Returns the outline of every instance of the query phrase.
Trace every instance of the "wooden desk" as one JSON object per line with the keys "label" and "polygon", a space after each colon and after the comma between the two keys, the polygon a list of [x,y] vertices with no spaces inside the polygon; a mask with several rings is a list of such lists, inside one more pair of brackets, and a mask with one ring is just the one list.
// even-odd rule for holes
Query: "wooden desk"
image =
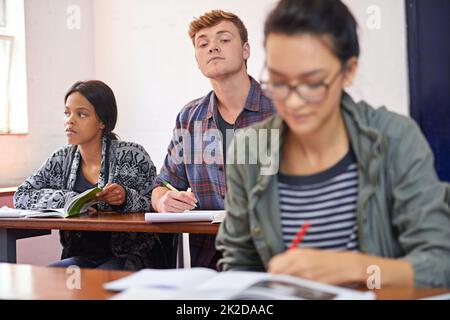
{"label": "wooden desk", "polygon": [[110,271],[91,269],[81,269],[81,275],[80,290],[76,289],[70,290],[66,284],[71,274],[67,274],[65,268],[51,268],[27,265],[5,264],[0,264],[0,299],[51,299],[72,300],[93,299],[97,300],[102,299],[108,299],[116,293],[103,290],[103,284],[107,282],[112,281],[130,274],[132,272],[122,271]]}
{"label": "wooden desk", "polygon": [[218,229],[219,224],[212,224],[208,222],[170,223],[150,223],[145,221],[144,213],[101,213],[93,215],[83,215],[64,219],[56,218],[30,218],[0,219],[0,228],[6,229],[49,230],[53,229],[58,230],[95,231],[130,232],[144,232],[167,233],[185,233],[208,234],[216,234]]}
{"label": "wooden desk", "polygon": [[93,215],[84,215],[65,219],[53,218],[30,218],[0,219],[0,262],[16,263],[16,240],[18,239],[42,235],[50,234],[51,230],[101,231],[124,232],[140,232],[171,233],[216,234],[220,225],[207,222],[175,223],[149,223],[145,221],[144,213],[130,213],[126,214],[112,213],[101,213]]}
{"label": "wooden desk", "polygon": [[[51,268],[26,265],[4,264],[0,264],[0,299],[58,299],[63,300],[68,299],[72,300],[93,299],[98,300],[111,298],[115,293],[103,289],[103,284],[131,274],[131,272],[123,271],[109,271],[93,269],[81,269],[80,289],[69,289],[66,284],[71,274],[67,274],[65,268]],[[381,300],[398,299],[407,299],[411,300],[448,293],[450,293],[450,289],[425,289],[387,287],[376,291],[377,299]]]}

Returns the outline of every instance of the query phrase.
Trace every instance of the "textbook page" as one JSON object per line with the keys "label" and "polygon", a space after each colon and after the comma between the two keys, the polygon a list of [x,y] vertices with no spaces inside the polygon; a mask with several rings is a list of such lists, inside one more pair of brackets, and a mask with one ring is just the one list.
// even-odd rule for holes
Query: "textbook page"
{"label": "textbook page", "polygon": [[22,218],[45,217],[55,217],[62,218],[65,216],[64,209],[49,209],[33,210],[29,210],[15,209],[7,207],[2,207],[0,210],[0,218]]}
{"label": "textbook page", "polygon": [[63,208],[58,208],[60,209],[50,209],[30,210],[26,210],[27,213],[26,213],[25,217],[28,218],[66,218],[68,215],[65,213]]}
{"label": "textbook page", "polygon": [[6,206],[4,206],[0,208],[0,218],[20,218],[25,216],[26,214],[27,213],[23,210],[10,208]]}
{"label": "textbook page", "polygon": [[[130,287],[119,294],[111,298],[114,300],[164,300],[168,299],[177,300],[182,300],[186,299],[193,300],[206,300],[229,299],[232,295],[237,294],[252,284],[261,280],[267,278],[267,273],[257,272],[228,272],[220,273],[211,269],[195,268],[190,269],[174,269],[170,274],[180,274],[184,279],[188,278],[196,281],[190,281],[185,287],[184,282],[176,291],[167,286],[151,286],[139,285]],[[208,276],[201,278],[203,270],[208,270]],[[113,290],[109,286],[104,285],[105,289]],[[220,276],[225,273],[229,275],[224,278]],[[169,277],[169,272],[164,276]],[[171,279],[165,278],[166,282]],[[146,279],[144,283],[149,283]]]}
{"label": "textbook page", "polygon": [[[146,275],[146,279],[142,278],[133,279],[136,283],[128,283],[124,286],[112,286],[116,289],[127,289],[112,299],[156,299],[222,300],[290,300],[294,299],[317,300],[370,300],[375,298],[374,292],[362,292],[337,286],[333,286],[289,276],[272,274],[261,272],[228,271],[219,273],[209,269],[194,268],[185,270],[173,269],[165,274],[158,270],[152,270]],[[104,287],[111,290],[111,284]],[[150,282],[150,273],[152,278]]]}
{"label": "textbook page", "polygon": [[134,273],[132,275],[104,284],[104,289],[115,291],[120,291],[132,288],[140,288],[173,289],[178,290],[187,288],[191,288],[205,281],[210,278],[215,276],[218,273],[214,270],[206,268],[194,268],[190,269],[144,269]]}

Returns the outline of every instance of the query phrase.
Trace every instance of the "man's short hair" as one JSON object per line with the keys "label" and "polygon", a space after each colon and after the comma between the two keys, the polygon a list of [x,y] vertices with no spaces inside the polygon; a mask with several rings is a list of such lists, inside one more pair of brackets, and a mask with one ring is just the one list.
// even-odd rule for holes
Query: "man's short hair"
{"label": "man's short hair", "polygon": [[205,28],[209,28],[214,26],[224,21],[229,21],[233,23],[238,29],[242,44],[248,42],[248,33],[246,28],[241,19],[236,15],[230,12],[219,10],[212,10],[212,11],[205,13],[201,16],[197,18],[190,23],[188,33],[195,47],[195,35],[201,30]]}

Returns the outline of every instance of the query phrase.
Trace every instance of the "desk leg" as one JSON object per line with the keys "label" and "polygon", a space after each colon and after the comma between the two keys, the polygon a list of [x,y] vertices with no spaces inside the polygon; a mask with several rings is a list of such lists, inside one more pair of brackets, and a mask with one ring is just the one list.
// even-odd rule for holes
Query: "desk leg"
{"label": "desk leg", "polygon": [[182,234],[183,242],[183,249],[182,247],[183,255],[183,266],[186,270],[187,269],[191,268],[191,261],[190,248],[189,233],[184,233]]}
{"label": "desk leg", "polygon": [[0,262],[15,263],[16,263],[16,239],[13,234],[11,234],[9,229],[0,229]]}
{"label": "desk leg", "polygon": [[179,233],[177,236],[177,261],[176,268],[180,268],[178,269],[185,268],[191,268],[190,254],[189,239],[189,234],[187,233]]}
{"label": "desk leg", "polygon": [[50,234],[52,230],[36,230],[14,229],[0,229],[0,262],[13,263],[17,263],[16,252],[16,240],[24,238],[46,235]]}
{"label": "desk leg", "polygon": [[184,261],[183,242],[183,235],[184,234],[180,233],[178,234],[177,235],[177,252],[176,267],[177,269],[181,269],[184,268]]}

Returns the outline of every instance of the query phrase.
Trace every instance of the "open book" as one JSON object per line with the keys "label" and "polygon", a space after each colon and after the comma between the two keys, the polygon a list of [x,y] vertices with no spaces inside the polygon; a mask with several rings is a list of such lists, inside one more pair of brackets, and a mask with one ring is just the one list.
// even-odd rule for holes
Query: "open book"
{"label": "open book", "polygon": [[137,272],[131,275],[105,284],[104,289],[123,292],[116,295],[111,299],[186,299],[213,300],[217,299],[244,300],[278,300],[304,299],[321,300],[346,299],[374,299],[374,292],[365,292],[329,285],[285,275],[274,275],[269,273],[237,271],[218,272],[211,269],[201,268],[194,268],[190,269],[170,269],[166,270],[146,269]]}
{"label": "open book", "polygon": [[64,208],[52,209],[23,210],[17,209],[13,209],[6,207],[0,208],[0,218],[18,218],[22,217],[31,218],[45,218],[49,217],[64,218],[81,214],[87,212],[90,207],[98,203],[95,199],[95,195],[103,189],[95,187],[71,198],[66,204]]}
{"label": "open book", "polygon": [[202,222],[221,223],[224,219],[226,214],[226,210],[211,210],[207,211],[201,210],[194,210],[177,213],[145,213],[145,221],[153,223],[172,222]]}

